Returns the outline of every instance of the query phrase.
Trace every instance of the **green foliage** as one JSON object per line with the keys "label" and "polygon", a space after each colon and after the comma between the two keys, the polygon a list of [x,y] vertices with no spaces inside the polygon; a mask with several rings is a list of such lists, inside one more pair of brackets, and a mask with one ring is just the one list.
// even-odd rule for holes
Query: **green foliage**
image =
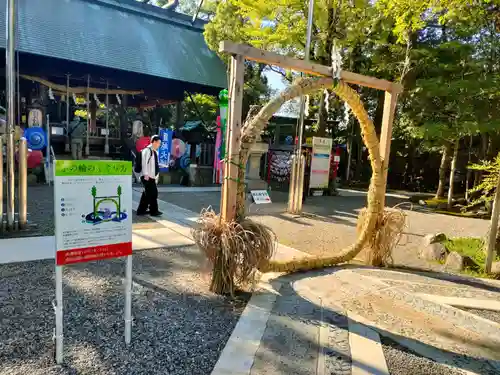
{"label": "green foliage", "polygon": [[[472,259],[479,267],[478,269],[467,268],[462,272],[474,277],[490,277],[492,276],[485,273],[485,265],[486,257],[484,249],[484,242],[481,238],[467,237],[460,237],[458,238],[448,239],[443,242],[443,244],[449,252],[454,251],[463,256],[466,256]],[[500,261],[500,256],[497,256],[495,261]]]}
{"label": "green foliage", "polygon": [[183,105],[184,119],[187,121],[202,120],[208,130],[213,130],[215,127],[215,123],[218,111],[218,101],[216,97],[204,94],[186,94],[184,100]]}
{"label": "green foliage", "polygon": [[500,172],[500,152],[495,159],[491,161],[483,161],[478,164],[472,164],[469,168],[473,170],[482,171],[483,173],[483,177],[480,184],[469,190],[470,194],[480,193],[481,194],[478,198],[471,201],[470,206],[474,206],[478,204],[492,201],[497,185]]}
{"label": "green foliage", "polygon": [[443,242],[443,244],[449,252],[455,251],[461,255],[467,256],[474,260],[477,264],[484,267],[485,259],[485,255],[483,250],[484,246],[483,240],[479,238],[469,237],[460,237],[458,238],[448,239]]}
{"label": "green foliage", "polygon": [[91,189],[91,194],[95,199],[97,192],[96,194],[97,190],[95,186],[94,185]]}
{"label": "green foliage", "polygon": [[122,195],[122,187],[119,185],[117,188],[117,195],[120,196]]}

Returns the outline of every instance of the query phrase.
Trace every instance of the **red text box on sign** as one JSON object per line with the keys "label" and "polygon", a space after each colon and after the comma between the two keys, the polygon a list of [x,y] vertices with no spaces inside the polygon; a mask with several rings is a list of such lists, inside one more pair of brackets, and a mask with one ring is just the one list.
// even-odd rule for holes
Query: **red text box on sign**
{"label": "red text box on sign", "polygon": [[98,260],[108,259],[132,255],[132,242],[125,242],[123,243],[112,244],[97,246],[57,251],[56,258],[56,264],[59,266],[71,264],[88,262]]}

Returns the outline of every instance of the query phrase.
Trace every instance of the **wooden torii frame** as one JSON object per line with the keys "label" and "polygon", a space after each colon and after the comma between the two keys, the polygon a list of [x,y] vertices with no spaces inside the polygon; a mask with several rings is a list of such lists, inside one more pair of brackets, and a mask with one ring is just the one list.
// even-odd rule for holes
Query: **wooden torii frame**
{"label": "wooden torii frame", "polygon": [[[322,65],[281,55],[276,53],[265,51],[247,45],[239,44],[228,41],[221,41],[219,51],[231,55],[230,64],[229,96],[230,98],[226,139],[227,149],[227,157],[231,162],[226,164],[222,186],[221,209],[221,218],[226,221],[234,220],[236,213],[236,197],[237,187],[239,147],[241,139],[242,113],[242,105],[244,81],[244,63],[245,59],[265,64],[277,66],[311,75],[332,77],[332,67]],[[383,162],[384,182],[384,190],[386,187],[387,175],[392,134],[392,128],[398,95],[404,90],[401,84],[341,70],[340,79],[344,82],[377,89],[385,91],[384,107],[380,143],[380,154]]]}

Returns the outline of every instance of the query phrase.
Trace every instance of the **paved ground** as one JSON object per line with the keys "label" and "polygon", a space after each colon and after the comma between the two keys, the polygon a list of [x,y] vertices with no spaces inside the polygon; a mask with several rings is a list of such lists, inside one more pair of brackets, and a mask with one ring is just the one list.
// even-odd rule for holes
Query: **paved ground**
{"label": "paved ground", "polygon": [[[493,320],[489,320],[481,309],[469,312],[425,298],[423,294],[431,294],[435,297],[456,296],[477,302],[482,300],[497,301],[500,297],[500,283],[433,273],[421,273],[385,270],[348,266],[314,272],[271,278],[268,289],[264,289],[261,295],[253,297],[232,335],[245,344],[236,344],[232,336],[212,375],[226,375],[225,368],[239,369],[233,375],[331,374],[396,375],[494,375],[500,373],[500,325]],[[262,301],[264,294],[275,295],[274,300],[266,306]],[[239,345],[236,357],[230,345]],[[255,331],[261,331],[259,337],[255,337]],[[267,317],[263,311],[270,311]]]}
{"label": "paved ground", "polygon": [[[366,205],[366,193],[347,192],[343,191],[340,196],[330,197],[309,197],[304,206],[304,215],[300,217],[293,216],[285,213],[288,197],[286,193],[272,191],[271,196],[273,203],[269,205],[250,205],[249,214],[259,221],[269,226],[277,235],[279,241],[283,244],[311,254],[326,254],[334,252],[352,244],[356,237],[356,223],[359,210]],[[405,203],[399,207],[404,209],[407,216],[407,223],[408,227],[400,244],[394,254],[395,263],[402,264],[412,267],[421,267],[439,269],[439,265],[428,264],[417,258],[418,248],[424,235],[431,233],[443,232],[450,236],[472,236],[479,237],[484,236],[488,229],[488,221],[477,219],[465,218],[443,215],[424,211],[418,207],[411,208],[409,203]],[[160,193],[160,199],[164,200],[195,212],[200,212],[202,208],[210,206],[219,211],[220,193],[214,192],[207,193]],[[404,198],[387,197],[387,206],[392,206],[406,202]]]}
{"label": "paved ground", "polygon": [[[254,298],[266,297],[270,292],[259,289],[247,307],[219,361],[228,357],[232,360],[229,372],[217,372],[219,362],[212,375],[352,374],[421,375],[500,374],[498,312],[479,308],[462,310],[440,303],[439,298],[454,297],[493,301],[500,301],[500,283],[492,281],[461,278],[450,280],[451,276],[353,267],[344,267],[273,279],[274,296],[266,306],[251,306]],[[3,281],[0,297],[0,316],[5,316],[0,334],[0,374],[152,374],[159,373],[209,375],[246,302],[231,303],[208,292],[208,277],[201,274],[202,258],[192,245],[179,249],[142,250],[135,253],[134,286],[134,335],[132,347],[127,349],[123,346],[122,294],[123,260],[117,260],[67,267],[65,272],[65,310],[67,366],[61,368],[52,366],[52,344],[53,312],[50,304],[53,297],[52,260],[0,266],[0,277]],[[313,254],[333,251],[351,242],[354,237],[355,217],[365,198],[357,192],[338,197],[309,199],[304,211],[311,214],[298,218],[284,214],[286,194],[273,193],[273,205],[250,208],[250,213],[272,227],[283,242]],[[160,203],[165,217],[134,224],[134,228],[173,228],[186,237],[196,215],[205,205],[218,203],[218,193],[162,193],[160,198],[185,208],[179,209],[169,203]],[[409,244],[398,249],[398,257],[414,253],[422,235],[442,230],[452,235],[478,235],[486,222],[419,212],[410,212]],[[400,203],[400,198],[390,198],[388,204]],[[251,346],[250,355],[245,350],[247,345]]]}
{"label": "paved ground", "polygon": [[4,265],[0,265],[0,315],[1,319],[0,342],[0,375],[100,374],[113,375],[193,374],[204,375],[209,374],[238,319],[246,303],[245,299],[232,302],[208,292],[208,278],[200,273],[201,254],[192,246],[182,248],[166,250],[162,249],[135,252],[134,259],[133,299],[133,329],[131,346],[127,349],[123,341],[123,289],[124,261],[121,259],[64,267],[64,280],[65,366],[54,366],[52,334],[54,326],[54,315],[51,303],[54,298],[53,261],[42,261]]}

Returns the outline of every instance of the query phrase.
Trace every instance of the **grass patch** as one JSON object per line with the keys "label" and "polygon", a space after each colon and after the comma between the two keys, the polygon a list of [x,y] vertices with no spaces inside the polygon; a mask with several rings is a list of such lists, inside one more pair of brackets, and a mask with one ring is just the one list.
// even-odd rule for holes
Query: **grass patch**
{"label": "grass patch", "polygon": [[445,198],[434,198],[430,199],[424,200],[425,204],[430,207],[436,207],[440,204],[445,204],[447,203],[447,199]]}
{"label": "grass patch", "polygon": [[478,265],[484,265],[485,261],[484,247],[484,243],[482,239],[478,238],[468,237],[458,238],[448,239],[443,242],[443,244],[449,252],[455,251],[461,255],[467,256],[474,260]]}
{"label": "grass patch", "polygon": [[[485,267],[486,255],[484,251],[484,243],[482,239],[471,237],[458,237],[460,238],[446,239],[443,243],[447,250],[451,252],[454,251],[463,256],[468,256],[479,266],[479,270],[476,270],[468,268],[463,271],[465,274],[476,277],[490,277],[492,276],[485,273]],[[496,257],[495,261],[500,261],[500,256]]]}

